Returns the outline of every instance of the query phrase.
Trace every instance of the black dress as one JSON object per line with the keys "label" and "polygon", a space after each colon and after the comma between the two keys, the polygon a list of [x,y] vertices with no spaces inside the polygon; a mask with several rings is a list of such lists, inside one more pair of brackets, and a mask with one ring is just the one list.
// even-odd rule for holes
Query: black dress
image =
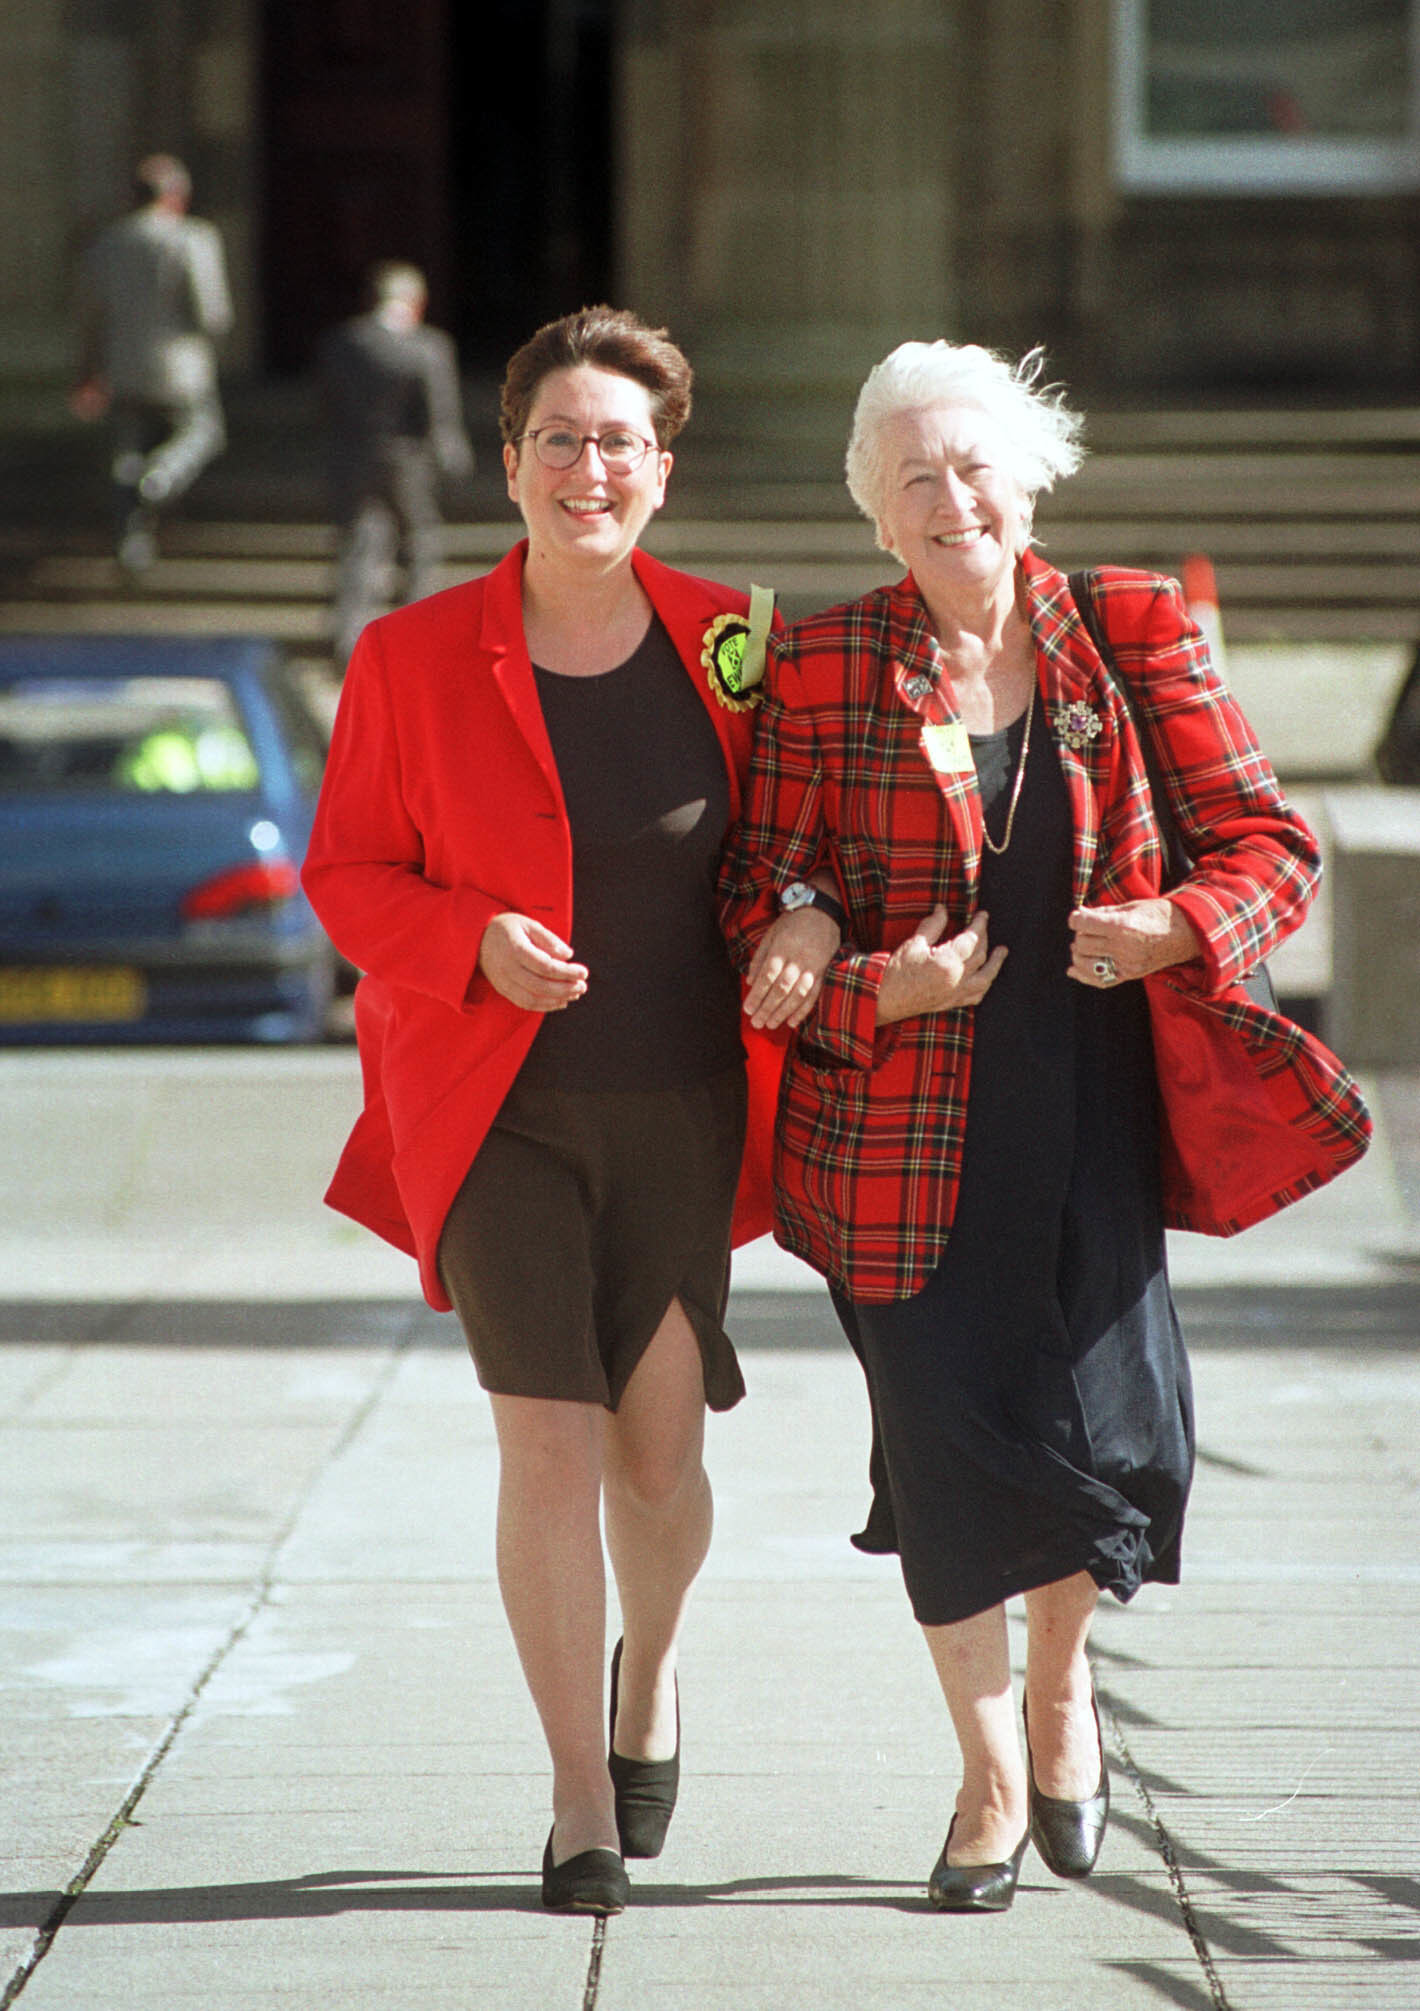
{"label": "black dress", "polygon": [[715,914],[714,883],[730,807],[728,774],[712,722],[658,618],[630,659],[599,677],[568,677],[535,668],[539,697],[567,807],[573,850],[573,950],[589,968],[588,993],[568,1009],[543,1015],[531,1047],[449,1211],[438,1246],[440,1276],[463,1326],[481,1384],[492,1392],[617,1407],[672,1299],[678,1297],[699,1342],[707,1405],[726,1410],[744,1395],[744,1381],[724,1321],[734,1200],[743,1151],[746,1093],[739,987]]}
{"label": "black dress", "polygon": [[[898,1551],[915,1616],[928,1626],[963,1619],[1012,1595],[1085,1570],[1123,1600],[1148,1579],[1177,1582],[1181,1530],[1194,1459],[1189,1368],[1167,1279],[1159,1177],[1157,1094],[1145,992],[1137,983],[1099,991],[1068,978],[1072,824],[1065,781],[1038,710],[1011,840],[1004,854],[983,853],[980,904],[989,914],[990,941],[1011,951],[976,1014],[961,1191],[948,1248],[921,1292],[887,1306],[834,1300],[867,1375],[874,1416],[874,1507],[859,1547]],[[1025,722],[972,741],[990,834],[1000,843]]]}

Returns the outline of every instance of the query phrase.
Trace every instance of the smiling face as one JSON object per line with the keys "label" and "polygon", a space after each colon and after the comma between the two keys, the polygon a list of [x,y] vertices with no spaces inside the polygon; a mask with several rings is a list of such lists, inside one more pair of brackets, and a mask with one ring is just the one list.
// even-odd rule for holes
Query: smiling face
{"label": "smiling face", "polygon": [[[673,455],[654,446],[634,471],[617,475],[606,469],[595,446],[587,445],[571,469],[551,469],[538,459],[533,442],[527,438],[503,448],[509,495],[520,511],[530,536],[530,564],[572,563],[602,570],[628,559],[647,522],[663,502]],[[555,425],[580,435],[602,435],[623,428],[655,441],[650,393],[637,381],[587,364],[551,372],[537,387],[527,421],[527,431]]]}
{"label": "smiling face", "polygon": [[967,406],[935,406],[896,413],[884,426],[882,440],[883,489],[878,522],[879,541],[908,566],[929,604],[936,594],[992,597],[1013,587],[1015,565],[1029,538],[1030,501],[1010,473],[1006,441],[988,415]]}

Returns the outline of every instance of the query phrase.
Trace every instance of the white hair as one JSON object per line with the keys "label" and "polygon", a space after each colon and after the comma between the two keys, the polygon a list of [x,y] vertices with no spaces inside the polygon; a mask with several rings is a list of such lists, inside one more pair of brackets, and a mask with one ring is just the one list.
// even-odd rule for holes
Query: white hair
{"label": "white hair", "polygon": [[1042,348],[1032,349],[1017,363],[977,345],[955,346],[939,339],[930,343],[908,341],[895,348],[870,372],[859,394],[846,455],[846,483],[859,509],[878,526],[883,521],[887,476],[883,455],[883,434],[888,423],[901,412],[940,407],[969,407],[985,414],[999,430],[1007,451],[1006,471],[1024,496],[1028,518],[1036,496],[1078,469],[1085,451],[1078,442],[1084,419],[1065,404],[1062,386],[1038,384],[1046,362]]}

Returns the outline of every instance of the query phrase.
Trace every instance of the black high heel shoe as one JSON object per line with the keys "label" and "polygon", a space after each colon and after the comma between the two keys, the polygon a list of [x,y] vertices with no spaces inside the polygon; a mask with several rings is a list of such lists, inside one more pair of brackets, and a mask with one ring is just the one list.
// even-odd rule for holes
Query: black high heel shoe
{"label": "black high heel shoe", "polygon": [[630,1897],[630,1886],[622,1856],[607,1848],[591,1848],[555,1865],[552,1861],[552,1835],[550,1831],[543,1857],[541,1876],[542,1905],[549,1910],[612,1916],[623,1911]]}
{"label": "black high heel shoe", "polygon": [[976,1865],[950,1865],[947,1856],[956,1819],[954,1814],[938,1861],[929,1877],[928,1898],[937,1910],[960,1913],[1002,1912],[1010,1908],[1016,1892],[1021,1866],[1030,1837],[1029,1827],[1008,1859],[1002,1862]]}
{"label": "black high heel shoe", "polygon": [[670,1759],[660,1761],[634,1760],[615,1753],[614,1745],[618,1700],[618,1683],[623,1641],[619,1640],[612,1655],[610,1682],[610,1725],[608,1766],[615,1794],[615,1816],[624,1858],[656,1858],[661,1852],[677,1801],[680,1772],[680,1722],[677,1678],[677,1729],[676,1752]]}
{"label": "black high heel shoe", "polygon": [[1076,1879],[1088,1876],[1099,1858],[1107,1824],[1109,1804],[1109,1784],[1097,1703],[1092,1690],[1091,1700],[1100,1752],[1099,1784],[1094,1794],[1081,1800],[1047,1797],[1036,1785],[1030,1749],[1028,1715],[1023,1702],[1023,1716],[1027,1751],[1030,1823],[1029,1834],[1046,1866],[1059,1878]]}

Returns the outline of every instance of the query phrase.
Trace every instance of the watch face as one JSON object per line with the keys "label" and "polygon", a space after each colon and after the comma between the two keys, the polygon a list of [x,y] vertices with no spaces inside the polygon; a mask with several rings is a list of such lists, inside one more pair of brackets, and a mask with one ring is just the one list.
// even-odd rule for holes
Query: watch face
{"label": "watch face", "polygon": [[802,881],[796,881],[785,888],[780,897],[780,905],[783,910],[790,911],[811,903],[814,896],[814,890],[809,884]]}

